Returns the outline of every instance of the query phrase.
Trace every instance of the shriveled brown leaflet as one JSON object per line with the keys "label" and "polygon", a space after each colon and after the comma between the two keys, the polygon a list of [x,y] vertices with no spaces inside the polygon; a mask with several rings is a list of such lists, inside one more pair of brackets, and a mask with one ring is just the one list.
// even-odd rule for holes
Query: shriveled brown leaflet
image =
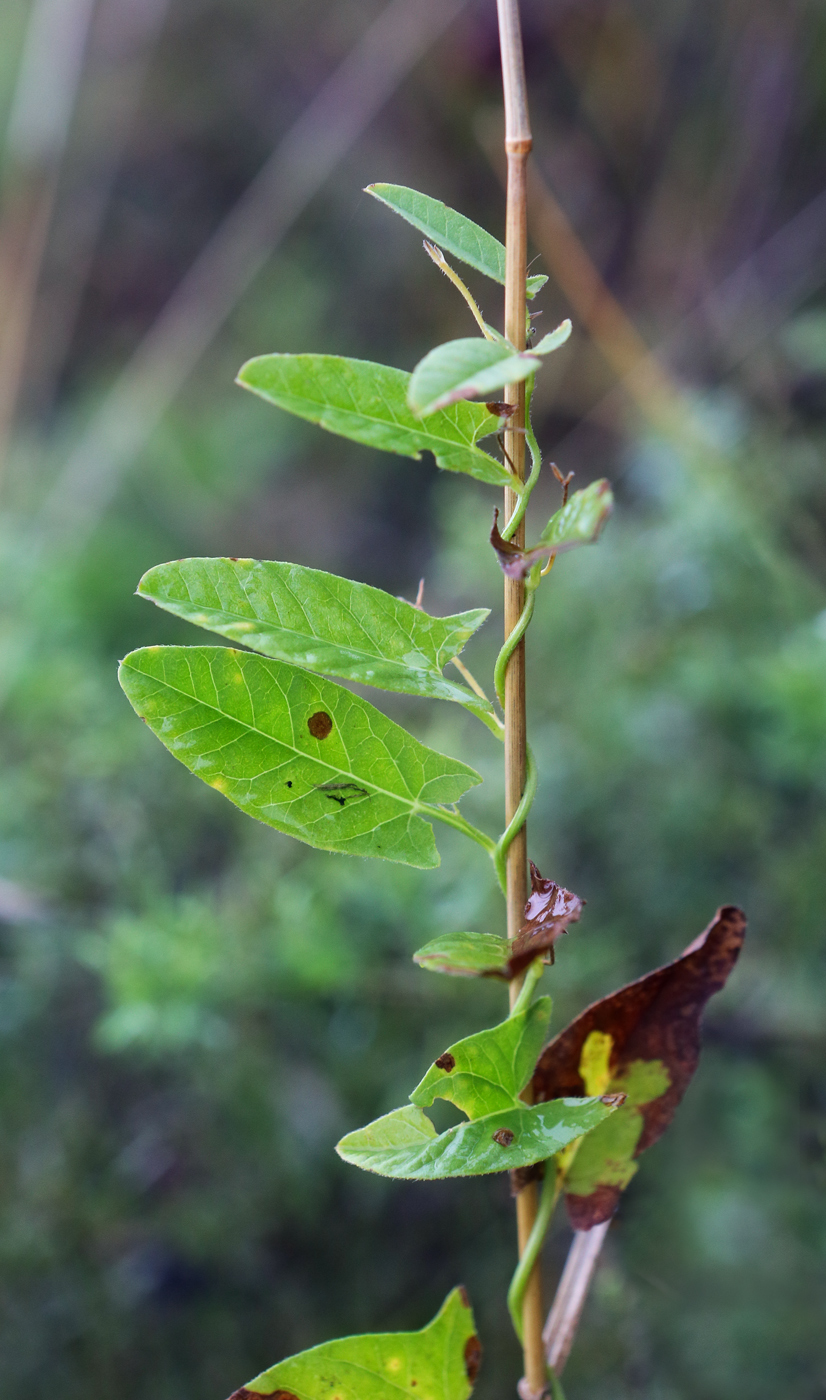
{"label": "shriveled brown leaflet", "polygon": [[[669,1088],[657,1098],[639,1107],[645,1124],[634,1154],[635,1158],[654,1143],[667,1128],[697,1066],[700,1049],[700,1020],[707,1000],[723,987],[739,955],[746,931],[746,916],[735,906],[723,906],[707,929],[676,959],[591,1005],[548,1045],[540,1057],[532,1081],[534,1102],[544,1102],[558,1097],[582,1095],[586,1089],[578,1071],[583,1047],[592,1030],[612,1036],[610,1070],[615,1077],[636,1061],[661,1061],[669,1074]],[[576,1228],[586,1229],[610,1217],[621,1195],[620,1187],[601,1186],[589,1197],[568,1196],[569,1213]]]}
{"label": "shriveled brown leaflet", "polygon": [[585,901],[552,881],[543,878],[534,863],[530,862],[531,894],[525,906],[525,922],[513,941],[507,967],[509,979],[518,976],[539,953],[550,950],[553,958],[553,946],[557,938],[566,931],[569,924],[578,921]]}

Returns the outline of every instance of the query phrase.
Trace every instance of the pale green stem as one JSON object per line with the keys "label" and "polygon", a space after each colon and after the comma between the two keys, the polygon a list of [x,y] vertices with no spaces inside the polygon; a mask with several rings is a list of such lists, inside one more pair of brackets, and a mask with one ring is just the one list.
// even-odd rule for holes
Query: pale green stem
{"label": "pale green stem", "polygon": [[550,1158],[545,1163],[545,1173],[535,1222],[527,1241],[509,1287],[507,1301],[513,1325],[518,1338],[522,1342],[522,1310],[525,1291],[535,1263],[543,1245],[561,1190],[561,1182],[556,1171],[554,1159]]}
{"label": "pale green stem", "polygon": [[505,675],[510,657],[521,639],[524,635],[531,620],[535,604],[535,590],[530,587],[530,578],[527,582],[528,591],[526,595],[524,608],[516,625],[505,642],[497,658],[494,670],[494,682],[496,693],[500,704],[504,709],[504,691]]}
{"label": "pale green stem", "polygon": [[519,1014],[526,1009],[532,999],[534,991],[544,971],[544,964],[542,956],[538,956],[532,962],[525,973],[519,994],[509,1014],[511,1017]]}
{"label": "pale green stem", "polygon": [[481,330],[486,339],[491,340],[496,339],[489,330],[473,297],[463,280],[447,262],[440,248],[424,239],[424,248],[433,261],[448,278],[462,295]]}
{"label": "pale green stem", "polygon": [[536,793],[538,778],[536,765],[531,746],[526,745],[526,781],[522,797],[511,821],[497,843],[492,854],[499,882],[504,893],[506,889],[506,864],[507,852],[514,838],[524,824]]}
{"label": "pale green stem", "polygon": [[565,1400],[564,1392],[560,1381],[553,1370],[549,1369],[552,1400]]}
{"label": "pale green stem", "polygon": [[529,377],[526,382],[525,426],[527,444],[531,453],[531,471],[524,485],[523,491],[511,516],[501,533],[503,539],[510,540],[524,517],[530,496],[539,478],[542,463],[540,449],[532,426],[530,414],[531,402],[535,381],[535,374]]}

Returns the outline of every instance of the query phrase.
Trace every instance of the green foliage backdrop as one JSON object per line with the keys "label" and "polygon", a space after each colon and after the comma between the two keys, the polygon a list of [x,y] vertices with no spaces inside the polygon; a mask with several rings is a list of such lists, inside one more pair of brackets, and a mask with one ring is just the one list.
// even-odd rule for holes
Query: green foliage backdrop
{"label": "green foliage backdrop", "polygon": [[[491,500],[483,488],[421,463],[343,443],[278,414],[231,385],[237,365],[252,355],[318,347],[412,368],[428,345],[473,330],[412,232],[358,191],[378,177],[422,186],[498,229],[502,196],[484,151],[499,99],[493,8],[472,3],[407,79],[302,215],[133,462],[88,536],[44,536],[40,508],[78,436],[196,253],[323,78],[382,7],[175,1],[148,69],[63,365],[46,374],[71,215],[106,136],[105,46],[99,33],[69,152],[3,491],[0,609],[0,932],[0,1333],[5,1393],[33,1400],[217,1400],[275,1358],[353,1331],[420,1329],[459,1279],[468,1286],[487,1352],[476,1393],[492,1398],[515,1374],[516,1347],[502,1300],[513,1263],[512,1213],[504,1178],[405,1185],[350,1170],[332,1151],[339,1137],[401,1103],[443,1045],[504,1014],[501,985],[479,989],[418,973],[410,954],[446,928],[496,929],[499,904],[486,856],[442,830],[443,867],[421,872],[308,851],[247,819],[183,771],[136,721],[115,680],[115,661],[148,642],[197,643],[192,626],[131,596],[139,577],[160,560],[221,553],[271,558],[348,575],[413,599],[421,574],[432,613],[494,609],[466,653],[490,664],[499,646],[501,572],[487,541]],[[615,381],[554,280],[536,298],[543,333],[570,313],[575,329],[536,401],[544,440],[578,487],[607,475],[619,502],[598,549],[560,558],[531,630],[532,728],[542,782],[531,816],[531,852],[541,869],[588,899],[582,919],[557,946],[553,1027],[620,982],[679,952],[725,900],[749,912],[750,939],[731,984],[710,1008],[702,1065],[668,1136],[652,1149],[626,1193],[565,1380],[568,1394],[596,1400],[819,1400],[826,1392],[822,1314],[826,1280],[826,1106],[823,993],[826,982],[826,377],[822,239],[764,248],[821,189],[826,35],[821,7],[687,3],[665,12],[611,4],[524,8],[538,163],[610,285],[652,344],[665,341],[687,398],[681,430],[652,429],[624,397],[605,398]],[[470,818],[498,800],[501,749],[461,706],[398,694],[387,711],[438,752],[461,752],[487,781],[464,800]],[[0,14],[0,108],[9,112],[28,5],[16,0]],[[560,1219],[546,1255],[549,1279],[559,1272],[569,1237]],[[744,266],[761,270],[737,303],[725,278]],[[495,287],[473,282],[488,320],[500,316]]]}

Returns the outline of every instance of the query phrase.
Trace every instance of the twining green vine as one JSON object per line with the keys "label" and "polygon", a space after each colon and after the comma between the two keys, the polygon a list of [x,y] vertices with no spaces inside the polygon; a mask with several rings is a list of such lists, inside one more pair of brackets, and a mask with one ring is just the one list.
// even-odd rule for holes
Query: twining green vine
{"label": "twining green vine", "polygon": [[[536,760],[527,746],[525,784],[515,813],[498,839],[471,824],[456,804],[482,778],[464,762],[429,747],[341,682],[461,705],[501,741],[503,720],[460,656],[489,613],[484,607],[442,618],[363,583],[283,561],[218,558],[180,560],[152,568],[140,582],[138,594],[221,639],[221,645],[148,646],[121,662],[120,681],[136,712],[177,759],[248,815],[315,848],[430,868],[440,863],[432,824],[449,825],[487,852],[504,892],[508,852],[527,819],[539,783]],[[415,959],[427,970],[522,984],[508,1017],[439,1053],[403,1106],[342,1137],[336,1151],[353,1166],[397,1179],[428,1180],[543,1168],[539,1212],[507,1295],[515,1330],[522,1336],[522,1299],[560,1195],[578,1229],[588,1229],[611,1214],[636,1167],[636,1158],[669,1121],[697,1060],[676,1054],[668,1032],[669,987],[675,989],[684,1023],[693,1025],[734,962],[745,928],[739,911],[725,911],[679,960],[656,971],[657,997],[638,996],[638,983],[603,1000],[549,1042],[551,1000],[537,994],[557,938],[581,917],[582,900],[532,868],[524,925],[511,941],[489,932],[436,933]],[[505,671],[535,612],[540,583],[559,554],[596,541],[613,507],[609,484],[600,480],[570,495],[564,478],[561,504],[530,548],[513,545],[543,467],[530,413],[536,375],[547,355],[562,348],[572,331],[568,321],[524,352],[485,322],[474,297],[446,260],[444,250],[502,284],[506,249],[490,234],[439,201],[400,186],[376,185],[369,192],[425,234],[428,254],[466,299],[480,334],[435,347],[412,371],[329,355],[264,355],[244,365],[237,382],[275,406],[357,442],[418,460],[427,449],[440,467],[516,493],[517,505],[500,533],[496,517],[489,541],[506,576],[525,582],[525,607],[494,663],[493,693],[504,707]],[[482,1355],[467,1297],[456,1288],[431,1324],[418,1332],[341,1339],[278,1363],[236,1394],[327,1400],[332,1386],[345,1400],[423,1400],[468,1400]],[[512,410],[495,395],[525,381],[525,435],[532,466],[521,483],[501,439]],[[440,1097],[462,1113],[462,1121],[440,1134],[426,1111]],[[644,1029],[648,1060],[633,1053],[635,1027]],[[545,278],[531,277],[526,294],[536,296]],[[561,1397],[558,1374],[550,1373],[546,1387]],[[479,444],[498,439],[502,455]],[[540,1349],[540,1391],[546,1369]]]}

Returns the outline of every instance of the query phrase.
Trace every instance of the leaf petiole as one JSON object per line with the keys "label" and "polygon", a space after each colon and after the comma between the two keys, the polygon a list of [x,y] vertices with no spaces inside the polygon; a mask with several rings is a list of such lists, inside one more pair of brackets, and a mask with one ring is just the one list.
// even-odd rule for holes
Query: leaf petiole
{"label": "leaf petiole", "polygon": [[529,966],[525,972],[519,994],[509,1014],[512,1017],[522,1013],[530,1004],[536,987],[543,974],[545,964],[542,956],[538,955]]}
{"label": "leaf petiole", "polygon": [[425,239],[423,245],[430,258],[458,290],[466,302],[482,332],[486,339],[493,341],[497,339],[487,326],[476,302],[463,280],[447,262],[440,248]]}
{"label": "leaf petiole", "polygon": [[444,806],[419,803],[417,807],[417,812],[433,819],[438,820],[460,831],[482,847],[494,859],[497,847],[497,843],[489,836],[474,826],[463,817],[461,813]]}

